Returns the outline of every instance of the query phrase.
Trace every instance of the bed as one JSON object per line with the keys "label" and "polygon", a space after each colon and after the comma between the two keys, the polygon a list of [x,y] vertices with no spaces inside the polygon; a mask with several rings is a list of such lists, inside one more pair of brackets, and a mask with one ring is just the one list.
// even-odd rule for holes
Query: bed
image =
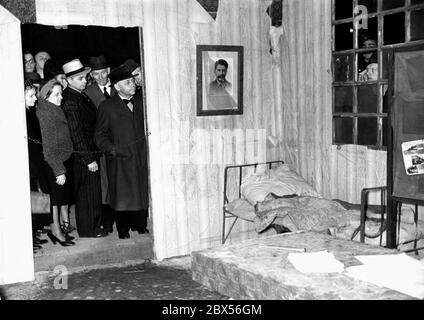
{"label": "bed", "polygon": [[[244,220],[253,223],[256,231],[261,233],[270,228],[274,228],[277,233],[291,232],[300,230],[321,232],[349,240],[360,240],[359,234],[361,221],[360,205],[354,205],[338,200],[325,199],[283,160],[260,163],[226,166],[224,173],[224,192],[222,238],[222,244],[225,244],[238,220]],[[370,244],[384,245],[383,239],[384,231],[384,218],[382,214],[371,210],[367,214],[365,229]],[[416,230],[401,230],[401,236],[406,239],[413,233],[416,240]]]}

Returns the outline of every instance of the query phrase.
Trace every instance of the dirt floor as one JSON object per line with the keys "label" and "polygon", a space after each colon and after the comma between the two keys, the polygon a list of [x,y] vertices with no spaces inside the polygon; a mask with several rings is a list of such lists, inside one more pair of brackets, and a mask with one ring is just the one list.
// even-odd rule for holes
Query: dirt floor
{"label": "dirt floor", "polygon": [[147,261],[141,264],[130,266],[114,267],[106,266],[102,268],[73,273],[66,276],[60,274],[47,276],[30,283],[17,284],[0,287],[2,299],[9,300],[227,300],[228,298],[209,290],[193,280],[190,269],[190,257],[185,257],[157,262]]}

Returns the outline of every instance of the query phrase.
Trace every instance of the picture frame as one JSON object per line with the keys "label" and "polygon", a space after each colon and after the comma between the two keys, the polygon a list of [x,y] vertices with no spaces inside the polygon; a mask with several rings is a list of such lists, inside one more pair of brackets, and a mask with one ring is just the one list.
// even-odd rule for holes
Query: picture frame
{"label": "picture frame", "polygon": [[196,50],[197,74],[197,116],[239,115],[243,114],[243,79],[244,69],[243,58],[244,50],[243,46],[215,45],[197,45]]}

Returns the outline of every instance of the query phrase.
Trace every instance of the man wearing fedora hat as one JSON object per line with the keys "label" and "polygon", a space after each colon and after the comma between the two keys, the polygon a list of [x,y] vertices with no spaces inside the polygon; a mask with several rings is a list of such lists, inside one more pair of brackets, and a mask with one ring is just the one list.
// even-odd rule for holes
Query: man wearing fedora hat
{"label": "man wearing fedora hat", "polygon": [[89,57],[89,63],[91,70],[90,75],[95,81],[85,89],[84,92],[93,102],[98,109],[99,104],[108,98],[116,93],[116,91],[112,85],[109,78],[110,68],[109,64],[107,62],[105,57],[103,55],[96,57]]}
{"label": "man wearing fedora hat", "polygon": [[68,124],[74,149],[74,177],[76,212],[76,218],[77,230],[80,237],[101,237],[106,235],[101,229],[101,190],[99,170],[98,165],[100,153],[94,141],[94,134],[96,119],[96,107],[83,92],[87,84],[86,76],[92,69],[88,67],[84,67],[79,59],[75,59],[66,63],[62,67],[68,83],[68,87],[64,90],[63,95],[62,105]]}
{"label": "man wearing fedora hat", "polygon": [[142,77],[141,68],[139,64],[132,59],[127,59],[124,63],[130,70],[134,78],[136,86],[137,86],[137,90],[140,90],[142,85]]}
{"label": "man wearing fedora hat", "polygon": [[95,139],[99,148],[106,153],[107,168],[109,185],[108,198],[111,207],[115,210],[118,235],[121,239],[130,237],[129,233],[130,229],[143,233],[148,233],[147,227],[148,193],[147,151],[142,98],[140,93],[136,91],[136,84],[130,69],[124,64],[111,71],[109,77],[118,93],[101,103],[99,107],[95,135]]}
{"label": "man wearing fedora hat", "polygon": [[[90,75],[95,81],[90,85],[83,91],[92,101],[97,108],[99,107],[100,103],[116,93],[115,89],[111,84],[109,77],[110,67],[103,55],[98,56],[89,57],[89,64],[91,68]],[[114,213],[108,204],[107,199],[108,184],[106,168],[106,159],[103,154],[100,159],[100,172],[102,196],[102,225],[105,232],[113,232],[114,217]]]}

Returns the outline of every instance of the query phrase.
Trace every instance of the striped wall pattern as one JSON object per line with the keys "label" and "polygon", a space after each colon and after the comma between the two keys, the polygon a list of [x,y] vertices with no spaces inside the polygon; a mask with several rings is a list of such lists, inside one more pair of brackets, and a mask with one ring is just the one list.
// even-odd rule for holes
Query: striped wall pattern
{"label": "striped wall pattern", "polygon": [[37,24],[56,25],[58,26],[74,24],[79,25],[95,25],[111,27],[122,26],[130,27],[142,25],[143,9],[143,1],[137,0],[92,0],[88,1],[84,0],[35,0]]}
{"label": "striped wall pattern", "polygon": [[[270,21],[265,12],[267,5],[266,1],[246,0],[221,1],[216,21],[208,24],[191,24],[188,14],[190,1],[170,1],[160,0],[144,5],[144,40],[146,63],[146,85],[149,127],[152,134],[150,140],[151,184],[155,250],[158,258],[182,254],[219,244],[221,235],[224,167],[229,164],[256,162],[259,158],[251,149],[257,149],[263,160],[279,159],[279,146],[267,144],[266,137],[277,134],[277,128],[282,127],[282,118],[277,115],[272,77],[271,57],[269,53],[268,32]],[[244,47],[244,114],[233,116],[196,117],[196,45],[240,45]],[[232,232],[238,240],[257,236],[249,223],[240,222]]]}
{"label": "striped wall pattern", "polygon": [[299,173],[321,193],[325,196],[331,195],[331,178],[329,161],[331,141],[331,6],[331,0],[285,0],[283,8],[283,24],[285,32],[281,40],[281,79],[282,92],[280,100],[275,103],[281,106],[283,125],[280,135],[284,157],[294,164]]}

